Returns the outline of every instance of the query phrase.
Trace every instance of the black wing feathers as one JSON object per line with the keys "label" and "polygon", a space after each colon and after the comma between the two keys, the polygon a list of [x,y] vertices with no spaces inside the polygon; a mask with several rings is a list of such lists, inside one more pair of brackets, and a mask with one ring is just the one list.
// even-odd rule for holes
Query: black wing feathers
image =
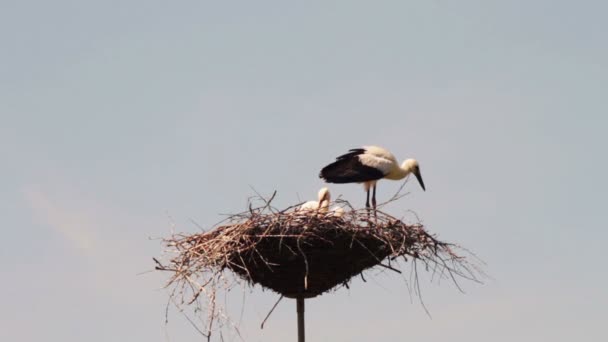
{"label": "black wing feathers", "polygon": [[358,148],[349,150],[349,152],[336,158],[336,161],[324,167],[320,172],[319,177],[330,183],[345,183],[362,182],[384,178],[384,174],[379,170],[363,164],[359,161],[358,155],[365,153],[365,149]]}
{"label": "black wing feathers", "polygon": [[359,155],[365,153],[365,149],[361,148],[358,148],[354,149],[350,149],[349,152],[336,158],[336,160],[338,160],[349,159],[354,158]]}

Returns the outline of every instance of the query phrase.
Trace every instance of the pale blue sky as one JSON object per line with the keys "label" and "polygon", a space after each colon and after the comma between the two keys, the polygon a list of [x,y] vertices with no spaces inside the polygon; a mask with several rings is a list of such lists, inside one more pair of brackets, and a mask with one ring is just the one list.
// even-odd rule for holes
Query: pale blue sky
{"label": "pale blue sky", "polygon": [[[448,283],[424,283],[424,300],[433,317],[429,320],[419,302],[411,303],[403,280],[398,275],[370,273],[368,284],[355,279],[350,289],[307,301],[307,330],[309,341],[540,341],[608,341],[604,326],[608,303],[605,247],[608,240],[605,210],[608,85],[607,3],[600,1],[310,1],[306,2],[266,1],[0,1],[0,157],[0,204],[3,230],[0,332],[1,341],[193,341],[201,338],[177,313],[164,325],[165,292],[159,290],[165,278],[162,274],[136,275],[153,267],[151,258],[160,254],[159,242],[147,238],[167,235],[174,220],[177,230],[197,231],[190,218],[207,227],[222,218],[219,214],[244,210],[252,186],[266,194],[278,189],[277,206],[313,198],[322,183],[317,177],[318,169],[349,148],[373,143],[390,148],[400,160],[411,156],[420,160],[427,191],[411,186],[411,195],[389,209],[397,217],[415,209],[432,232],[471,249],[486,261],[491,278],[484,286],[464,282],[464,296]],[[248,290],[242,328],[246,342],[295,340],[295,303],[285,300],[262,331],[257,327],[277,296],[256,288]],[[365,193],[356,185],[338,185],[330,190],[362,206]],[[386,181],[378,186],[380,200],[391,195],[400,184]]]}

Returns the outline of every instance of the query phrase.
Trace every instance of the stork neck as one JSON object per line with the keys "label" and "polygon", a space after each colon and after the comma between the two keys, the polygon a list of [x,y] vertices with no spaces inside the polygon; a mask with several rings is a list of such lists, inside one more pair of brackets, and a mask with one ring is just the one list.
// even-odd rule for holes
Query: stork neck
{"label": "stork neck", "polygon": [[391,170],[391,171],[385,178],[393,180],[399,180],[405,178],[410,172],[411,174],[411,170],[398,166]]}
{"label": "stork neck", "polygon": [[329,200],[324,200],[322,201],[321,201],[319,205],[319,209],[323,210],[327,210],[327,209],[329,206]]}

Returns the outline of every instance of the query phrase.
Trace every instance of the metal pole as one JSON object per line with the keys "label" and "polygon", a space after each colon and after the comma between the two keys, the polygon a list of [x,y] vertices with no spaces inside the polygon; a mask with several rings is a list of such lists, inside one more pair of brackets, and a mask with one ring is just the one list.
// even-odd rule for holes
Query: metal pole
{"label": "metal pole", "polygon": [[304,298],[302,297],[297,297],[297,314],[298,336],[298,342],[305,342],[305,337],[304,316]]}

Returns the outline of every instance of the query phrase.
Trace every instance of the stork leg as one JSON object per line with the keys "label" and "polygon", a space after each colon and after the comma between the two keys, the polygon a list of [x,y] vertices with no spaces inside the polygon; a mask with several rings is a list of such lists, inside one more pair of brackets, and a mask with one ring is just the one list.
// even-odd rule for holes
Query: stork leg
{"label": "stork leg", "polygon": [[376,209],[376,185],[373,186],[372,201],[372,205],[375,212]]}
{"label": "stork leg", "polygon": [[373,210],[375,221],[376,219],[376,226],[377,224],[377,219],[376,202],[376,184],[375,183],[373,187],[372,202]]}
{"label": "stork leg", "polygon": [[369,187],[366,192],[367,192],[366,203],[366,208],[369,209],[370,207],[370,202],[369,204],[370,196],[370,192]]}

